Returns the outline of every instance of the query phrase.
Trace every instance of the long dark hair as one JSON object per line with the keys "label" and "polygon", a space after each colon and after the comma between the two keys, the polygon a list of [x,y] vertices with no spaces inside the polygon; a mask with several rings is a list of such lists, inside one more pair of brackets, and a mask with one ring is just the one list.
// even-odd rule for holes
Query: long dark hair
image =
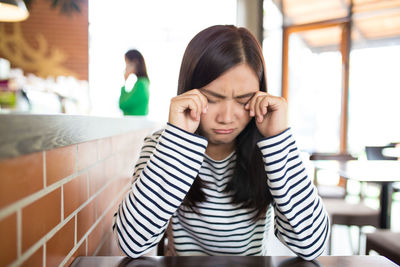
{"label": "long dark hair", "polygon": [[144,58],[141,53],[137,50],[135,49],[134,49],[127,51],[125,54],[126,59],[131,62],[135,64],[136,64],[136,73],[135,73],[138,78],[143,77],[147,78],[148,80],[148,76],[145,62]]}
{"label": "long dark hair", "polygon": [[[261,46],[252,34],[246,28],[239,28],[232,25],[218,25],[207,28],[196,35],[189,43],[184,54],[181,66],[178,84],[178,95],[195,88],[201,88],[208,84],[236,65],[246,63],[254,70],[259,80],[259,87],[261,91],[267,92],[265,66]],[[262,155],[256,144],[262,137],[256,126],[254,117],[237,137],[235,141],[236,149],[236,164],[232,178],[224,191],[233,193],[233,204],[237,204],[244,208],[257,210],[254,220],[263,217],[272,199],[268,188]],[[182,204],[196,213],[197,203],[205,201],[206,197],[202,189],[206,186],[198,176],[191,187]]]}

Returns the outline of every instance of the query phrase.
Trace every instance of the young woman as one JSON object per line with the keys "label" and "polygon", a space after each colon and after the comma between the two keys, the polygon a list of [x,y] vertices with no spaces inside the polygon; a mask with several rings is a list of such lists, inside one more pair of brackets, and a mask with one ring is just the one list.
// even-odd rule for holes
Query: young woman
{"label": "young woman", "polygon": [[266,78],[261,47],[251,33],[246,29],[233,26],[213,26],[198,33],[189,44],[183,57],[178,84],[178,95],[171,100],[167,127],[146,138],[133,177],[131,189],[121,203],[115,217],[114,232],[121,248],[129,257],[139,257],[155,247],[167,229],[168,242],[167,255],[263,255],[269,252],[264,250],[271,221],[271,208],[275,213],[274,222],[275,234],[281,242],[302,258],[309,260],[316,258],[323,252],[329,232],[328,216],[315,188],[308,177],[287,122],[287,103],[283,98],[270,95],[266,91]]}
{"label": "young woman", "polygon": [[130,50],[125,53],[125,59],[126,67],[124,77],[126,82],[130,74],[136,75],[137,79],[132,89],[131,87],[128,92],[124,85],[121,89],[121,92],[119,100],[119,106],[122,111],[124,115],[148,115],[149,91],[149,81],[147,73],[146,66],[144,59],[141,53],[137,50]]}

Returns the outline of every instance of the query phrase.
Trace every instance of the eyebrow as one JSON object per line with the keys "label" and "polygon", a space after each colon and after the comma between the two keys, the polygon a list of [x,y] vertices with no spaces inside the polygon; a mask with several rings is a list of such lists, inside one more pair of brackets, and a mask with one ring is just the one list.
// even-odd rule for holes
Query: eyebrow
{"label": "eyebrow", "polygon": [[[218,98],[222,99],[226,99],[227,97],[223,95],[219,94],[209,90],[203,88],[200,90],[206,92],[206,93]],[[233,98],[239,99],[248,98],[246,97],[251,97],[257,92],[252,92],[250,93],[244,94],[242,95],[236,96]]]}

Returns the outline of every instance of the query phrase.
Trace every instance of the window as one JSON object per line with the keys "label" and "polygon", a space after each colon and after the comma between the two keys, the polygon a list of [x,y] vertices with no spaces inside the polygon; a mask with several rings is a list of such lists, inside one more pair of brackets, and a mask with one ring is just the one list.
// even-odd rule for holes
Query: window
{"label": "window", "polygon": [[355,154],[363,155],[365,146],[382,145],[400,141],[400,126],[398,117],[400,113],[400,78],[398,74],[400,67],[400,11],[395,9],[383,9],[378,12],[372,12],[371,9],[386,4],[378,1],[370,4],[357,0],[361,4],[355,9],[354,20],[354,27],[351,38],[353,43],[350,58],[349,116],[348,137],[349,151]]}
{"label": "window", "polygon": [[301,149],[310,152],[329,152],[334,153],[339,152],[339,145],[341,98],[341,54],[340,50],[341,30],[339,25],[334,27],[330,27],[291,33],[289,37],[288,87],[289,119],[289,123],[293,128],[296,135],[298,144]]}
{"label": "window", "polygon": [[122,114],[118,108],[118,100],[120,89],[124,82],[123,73],[125,65],[123,55],[128,49],[135,48],[141,51],[145,59],[151,84],[150,89],[149,119],[165,122],[168,117],[169,99],[176,95],[179,70],[184,50],[192,37],[202,29],[215,24],[236,24],[236,0],[221,0],[217,1],[209,0],[200,1],[192,0],[183,1],[179,0],[171,0],[167,1],[157,0],[142,1],[138,0],[129,0],[114,2],[110,10],[110,1],[101,1],[89,0],[89,33],[90,39],[89,46],[89,82],[92,100],[92,114],[96,115],[117,116]]}

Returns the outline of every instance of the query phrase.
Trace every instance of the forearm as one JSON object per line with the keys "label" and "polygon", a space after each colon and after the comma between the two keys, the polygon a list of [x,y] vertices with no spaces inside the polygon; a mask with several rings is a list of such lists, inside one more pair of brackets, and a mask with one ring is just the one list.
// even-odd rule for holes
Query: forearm
{"label": "forearm", "polygon": [[[196,177],[203,161],[207,141],[203,138],[190,134],[172,126],[169,124],[162,134],[154,150],[150,153],[143,153],[135,172],[134,179],[137,178],[132,185],[131,189],[121,203],[116,215],[114,229],[121,248],[129,257],[139,257],[156,245],[161,238],[173,213],[177,210],[189,190],[191,185]],[[146,154],[150,156],[146,162]]]}
{"label": "forearm", "polygon": [[129,92],[128,94],[125,90],[125,86],[124,85],[121,89],[121,91],[119,99],[119,106],[121,110],[125,110],[126,109],[133,104],[131,102],[130,104],[130,99]]}
{"label": "forearm", "polygon": [[304,167],[294,140],[289,129],[278,135],[265,139],[258,144],[264,157],[265,169],[268,179],[268,185],[274,201],[275,219],[275,235],[293,251],[303,258],[308,260],[313,259],[321,254],[325,247],[329,231],[329,224],[328,217],[322,202]]}

